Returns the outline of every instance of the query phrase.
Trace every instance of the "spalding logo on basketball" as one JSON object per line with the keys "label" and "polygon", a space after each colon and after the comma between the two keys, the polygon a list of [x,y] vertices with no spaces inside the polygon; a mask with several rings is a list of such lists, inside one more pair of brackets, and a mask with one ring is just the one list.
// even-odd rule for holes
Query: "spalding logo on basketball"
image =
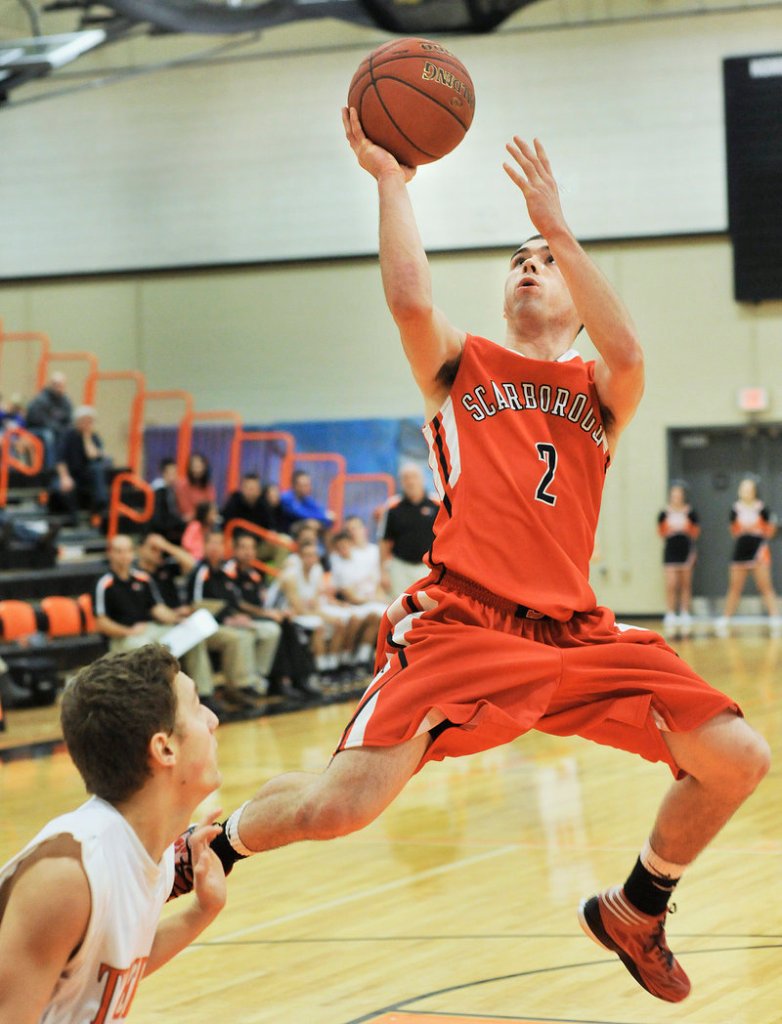
{"label": "spalding logo on basketball", "polygon": [[419,38],[403,38],[380,46],[364,59],[352,79],[348,96],[348,106],[356,108],[364,131],[370,140],[393,154],[401,164],[416,166],[437,160],[455,148],[462,139],[472,122],[475,106],[474,86],[466,68],[451,52],[436,42]]}

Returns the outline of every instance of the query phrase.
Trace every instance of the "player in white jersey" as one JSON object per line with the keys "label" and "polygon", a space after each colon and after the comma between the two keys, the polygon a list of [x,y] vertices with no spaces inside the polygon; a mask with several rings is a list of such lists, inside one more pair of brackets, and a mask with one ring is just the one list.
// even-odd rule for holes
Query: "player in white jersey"
{"label": "player in white jersey", "polygon": [[[195,939],[224,906],[226,885],[222,866],[208,845],[220,829],[207,823],[184,836],[196,806],[220,785],[216,758],[216,716],[200,703],[194,684],[164,647],[152,644],[131,652],[110,654],[81,670],[65,689],[61,711],[63,738],[92,798],[76,810],[52,820],[0,872],[0,1024],[97,1024],[126,1018],[140,981]],[[174,887],[174,842],[188,843],[193,865],[193,892],[184,911],[159,923],[160,912]]]}

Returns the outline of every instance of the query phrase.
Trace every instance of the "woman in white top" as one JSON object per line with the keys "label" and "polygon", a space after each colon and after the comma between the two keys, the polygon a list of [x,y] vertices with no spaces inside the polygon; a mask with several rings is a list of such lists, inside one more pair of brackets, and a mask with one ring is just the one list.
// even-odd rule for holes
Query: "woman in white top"
{"label": "woman in white top", "polygon": [[[62,699],[61,718],[65,742],[92,798],[79,808],[52,821],[16,856],[0,869],[0,1021],[16,1024],[97,1024],[126,1018],[140,981],[195,939],[225,905],[224,869],[209,846],[220,826],[204,825],[183,838],[195,808],[221,783],[216,761],[216,716],[200,703],[193,681],[181,672],[175,658],[164,648],[153,643],[135,651],[110,654],[87,666],[68,684]],[[193,892],[184,911],[158,923],[162,905],[173,895],[175,866],[174,841],[188,845],[193,867]]]}
{"label": "woman in white top", "polygon": [[321,563],[318,548],[314,542],[299,543],[298,553],[287,559],[279,580],[279,591],[283,604],[294,613],[294,622],[310,633],[310,647],[319,673],[327,673],[335,671],[340,667],[346,652],[345,644],[351,623],[352,614],[350,609],[339,605],[329,598],[329,581]]}
{"label": "woman in white top", "polygon": [[680,635],[684,637],[689,636],[692,622],[690,612],[693,570],[696,558],[695,540],[699,536],[700,530],[697,513],[692,509],[688,501],[686,485],[678,480],[670,485],[667,505],[658,515],[658,532],[665,541],[663,555],[666,597],[666,611],[663,623],[665,635]]}
{"label": "woman in white top", "polygon": [[776,522],[774,516],[759,496],[757,482],[753,477],[745,477],[739,484],[736,501],[732,507],[730,515],[730,529],[735,540],[730,568],[729,583],[722,617],[715,621],[715,630],[718,636],[728,636],[730,620],[737,608],[748,576],[751,572],[769,615],[769,623],[771,636],[779,635],[782,626],[771,574],[771,555],[768,542],[776,534]]}
{"label": "woman in white top", "polygon": [[379,625],[387,604],[382,599],[379,548],[369,542],[363,522],[357,517],[350,517],[345,524],[345,529],[334,536],[331,557],[331,583],[335,597],[349,605],[354,613],[354,627],[348,641],[353,653],[353,663],[366,669],[372,666]]}

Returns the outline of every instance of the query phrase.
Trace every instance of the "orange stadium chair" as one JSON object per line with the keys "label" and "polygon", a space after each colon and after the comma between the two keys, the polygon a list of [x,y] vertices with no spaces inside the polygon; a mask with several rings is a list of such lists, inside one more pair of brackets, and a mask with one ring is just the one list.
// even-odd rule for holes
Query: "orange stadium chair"
{"label": "orange stadium chair", "polygon": [[95,622],[91,595],[88,593],[83,593],[76,598],[76,602],[81,612],[83,620],[83,628],[85,633],[90,633],[95,632]]}
{"label": "orange stadium chair", "polygon": [[35,611],[33,606],[23,601],[15,600],[0,601],[0,638],[7,642],[13,641],[26,636],[34,634],[38,629]]}
{"label": "orange stadium chair", "polygon": [[48,636],[53,637],[74,636],[82,634],[85,622],[85,617],[82,609],[74,598],[58,596],[48,596],[41,600],[40,605],[46,617]]}

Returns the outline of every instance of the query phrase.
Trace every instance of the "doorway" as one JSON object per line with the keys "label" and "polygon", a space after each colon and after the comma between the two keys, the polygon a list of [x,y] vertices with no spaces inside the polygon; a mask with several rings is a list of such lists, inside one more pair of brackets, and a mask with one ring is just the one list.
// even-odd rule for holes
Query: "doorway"
{"label": "doorway", "polygon": [[[694,569],[693,592],[696,597],[707,598],[715,609],[726,593],[733,540],[729,530],[729,517],[740,479],[749,474],[758,476],[760,496],[770,509],[782,521],[782,424],[749,424],[741,426],[690,428],[671,428],[668,432],[668,462],[671,479],[682,479],[687,482],[691,505],[698,513],[702,530],[698,545],[698,558]],[[778,594],[782,589],[782,538],[779,533],[771,543],[774,584]],[[749,580],[744,595],[757,595],[754,582]]]}

